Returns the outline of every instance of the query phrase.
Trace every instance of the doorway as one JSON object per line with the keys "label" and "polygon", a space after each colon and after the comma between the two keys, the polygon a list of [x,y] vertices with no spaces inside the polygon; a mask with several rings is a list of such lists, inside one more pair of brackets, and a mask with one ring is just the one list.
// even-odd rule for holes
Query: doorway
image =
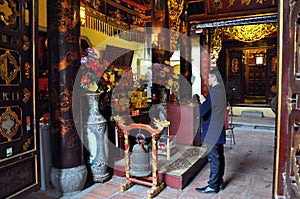
{"label": "doorway", "polygon": [[269,106],[272,100],[276,95],[277,87],[277,54],[276,45],[271,41],[261,41],[256,43],[242,43],[233,41],[229,42],[224,41],[222,49],[220,53],[220,57],[218,61],[218,65],[223,67],[224,74],[225,84],[227,91],[227,97],[232,105]]}

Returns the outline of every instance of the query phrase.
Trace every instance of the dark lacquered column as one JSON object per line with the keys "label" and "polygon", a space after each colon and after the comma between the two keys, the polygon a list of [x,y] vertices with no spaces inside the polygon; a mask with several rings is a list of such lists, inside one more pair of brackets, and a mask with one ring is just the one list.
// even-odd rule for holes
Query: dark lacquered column
{"label": "dark lacquered column", "polygon": [[80,49],[79,45],[80,29],[80,19],[79,15],[80,7],[80,0],[69,1],[52,0],[47,2],[47,26],[48,48],[49,87],[50,107],[51,150],[52,154],[52,160],[53,166],[51,172],[51,180],[57,190],[63,194],[80,191],[83,187],[86,180],[87,171],[83,162],[82,149],[82,143],[75,127],[72,110],[72,94],[76,75],[80,65]]}
{"label": "dark lacquered column", "polygon": [[182,32],[180,40],[181,43],[180,48],[180,71],[181,75],[185,78],[181,78],[180,85],[180,96],[184,99],[186,99],[191,100],[192,94],[192,86],[191,82],[192,72],[192,63],[191,65],[192,59],[191,57],[192,53],[192,49],[191,38],[189,37],[190,33],[190,28],[189,26],[187,12],[185,12],[182,16]]}
{"label": "dark lacquered column", "polygon": [[[165,64],[165,61],[169,61],[170,57],[169,51],[170,47],[170,33],[168,27],[168,7],[167,2],[169,1],[163,0],[154,0],[156,1],[152,1],[151,7],[152,7],[151,19],[152,29],[152,63],[156,63]],[[156,39],[153,38],[154,35]]]}

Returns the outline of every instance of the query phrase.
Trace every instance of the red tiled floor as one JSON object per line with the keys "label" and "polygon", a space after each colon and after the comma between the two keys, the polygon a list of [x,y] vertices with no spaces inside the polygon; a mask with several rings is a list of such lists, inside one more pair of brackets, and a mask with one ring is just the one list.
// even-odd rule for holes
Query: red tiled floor
{"label": "red tiled floor", "polygon": [[[99,199],[100,197],[99,196],[94,196],[94,195],[87,194],[81,197],[79,199]],[[101,198],[102,198],[102,197]]]}
{"label": "red tiled floor", "polygon": [[[260,132],[248,130],[235,130],[235,135],[236,143],[231,150],[229,144],[225,146],[226,169],[225,170],[225,189],[216,195],[210,194],[201,194],[195,191],[196,187],[206,186],[209,175],[209,167],[207,163],[204,167],[183,190],[178,190],[167,187],[155,198],[160,199],[172,199],[176,198],[185,199],[258,199],[272,199],[273,174],[274,154],[274,132]],[[82,199],[104,198],[115,199],[137,199],[146,198],[146,192],[151,188],[140,185],[135,185],[131,188],[123,192],[119,192],[119,186],[121,182],[125,182],[125,178],[114,176],[108,182],[95,184],[91,187],[77,194],[72,196],[71,199],[81,198]],[[70,197],[60,197],[69,199]],[[38,195],[33,193],[31,196]],[[30,197],[33,198],[40,198],[38,197]]]}
{"label": "red tiled floor", "polygon": [[111,196],[115,193],[119,191],[119,187],[117,185],[109,183],[108,183],[104,186],[99,186],[91,191],[90,193],[96,195],[103,196],[101,197],[107,198]]}

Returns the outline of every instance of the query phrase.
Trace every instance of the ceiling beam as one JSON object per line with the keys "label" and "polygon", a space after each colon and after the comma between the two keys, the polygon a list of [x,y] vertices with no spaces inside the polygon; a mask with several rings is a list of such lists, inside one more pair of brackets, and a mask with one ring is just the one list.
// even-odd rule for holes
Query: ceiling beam
{"label": "ceiling beam", "polygon": [[142,10],[147,11],[145,10],[150,10],[151,8],[151,4],[146,4],[142,5],[132,1],[133,0],[123,0],[123,2],[128,3],[128,4],[136,7],[141,9]]}
{"label": "ceiling beam", "polygon": [[253,24],[270,23],[274,23],[278,22],[278,15],[276,14],[272,15],[266,16],[260,16],[245,18],[239,18],[227,20],[218,21],[203,23],[199,23],[195,24],[194,28],[198,29],[205,28],[223,27],[230,26],[248,25]]}

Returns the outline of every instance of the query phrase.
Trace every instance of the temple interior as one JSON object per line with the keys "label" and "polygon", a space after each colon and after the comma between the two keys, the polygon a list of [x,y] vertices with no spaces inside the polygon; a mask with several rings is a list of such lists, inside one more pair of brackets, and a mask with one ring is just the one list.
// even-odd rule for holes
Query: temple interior
{"label": "temple interior", "polygon": [[[226,96],[222,101],[226,102],[227,108],[224,124],[226,128],[226,154],[231,162],[239,149],[246,157],[255,150],[253,146],[260,147],[259,153],[265,153],[273,157],[256,156],[262,164],[268,164],[262,176],[272,174],[272,179],[268,178],[268,195],[261,193],[259,197],[286,198],[300,198],[300,176],[299,172],[300,136],[299,132],[300,116],[300,77],[298,36],[300,1],[268,0],[57,0],[52,1],[2,0],[0,4],[0,173],[0,198],[45,197],[49,191],[55,192],[55,198],[72,196],[76,198],[84,195],[74,195],[99,184],[99,190],[107,184],[114,185],[118,192],[125,194],[137,184],[147,188],[144,196],[150,198],[167,196],[164,190],[190,190],[203,181],[203,172],[207,170],[207,149],[200,140],[202,123],[199,114],[198,96],[209,94],[208,78],[210,70],[216,68],[221,74]],[[256,194],[249,190],[244,198],[252,198]],[[99,194],[95,197],[107,198],[114,197]],[[272,140],[260,143],[260,138]],[[249,182],[250,189],[258,185]],[[198,197],[193,189],[191,197]],[[233,166],[226,162],[226,167]]]}

